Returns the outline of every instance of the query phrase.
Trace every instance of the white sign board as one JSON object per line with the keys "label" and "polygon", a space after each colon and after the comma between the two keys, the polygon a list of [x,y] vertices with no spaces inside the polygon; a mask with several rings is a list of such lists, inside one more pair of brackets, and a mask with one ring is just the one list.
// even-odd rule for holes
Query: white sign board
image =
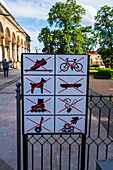
{"label": "white sign board", "polygon": [[22,77],[23,111],[23,134],[38,134],[42,133],[45,134],[52,133],[56,134],[61,133],[67,134],[68,133],[86,133],[85,129],[87,112],[88,88],[88,63],[89,59],[88,55],[56,55],[36,54],[27,54],[22,54]]}

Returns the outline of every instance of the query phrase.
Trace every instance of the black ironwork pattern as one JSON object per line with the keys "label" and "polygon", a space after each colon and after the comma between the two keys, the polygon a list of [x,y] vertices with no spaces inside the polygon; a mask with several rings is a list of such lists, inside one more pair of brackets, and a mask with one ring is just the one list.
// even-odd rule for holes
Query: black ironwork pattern
{"label": "black ironwork pattern", "polygon": [[[38,135],[29,135],[27,136],[28,148],[28,169],[31,170],[65,170],[80,170],[81,164],[84,162],[81,162],[81,149],[82,135],[74,134],[69,134],[47,135],[42,134]],[[113,157],[113,102],[113,96],[91,95],[89,97],[88,107],[87,128],[86,146],[85,163],[85,170],[95,170],[96,168],[96,160],[99,159],[105,159]]]}

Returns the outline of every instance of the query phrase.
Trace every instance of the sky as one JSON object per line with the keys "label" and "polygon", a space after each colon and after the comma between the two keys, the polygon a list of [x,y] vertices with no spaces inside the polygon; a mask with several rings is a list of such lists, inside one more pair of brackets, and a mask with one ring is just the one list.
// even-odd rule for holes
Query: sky
{"label": "sky", "polygon": [[[39,53],[42,49],[43,48],[43,44],[40,44],[37,39],[38,36],[41,31],[42,28],[48,26],[47,20],[49,11],[52,6],[53,5],[57,2],[59,2],[59,0],[0,0],[2,1],[0,2],[4,1],[6,4],[10,12],[13,16],[15,19],[29,35],[31,38],[31,52],[35,52],[37,47]],[[82,6],[86,11],[86,15],[83,16],[82,23],[83,26],[90,25],[94,26],[94,16],[96,16],[97,12],[100,8],[101,7],[105,5],[112,6],[113,6],[113,0],[76,0],[77,4]],[[66,2],[66,0],[60,0],[61,2]]]}

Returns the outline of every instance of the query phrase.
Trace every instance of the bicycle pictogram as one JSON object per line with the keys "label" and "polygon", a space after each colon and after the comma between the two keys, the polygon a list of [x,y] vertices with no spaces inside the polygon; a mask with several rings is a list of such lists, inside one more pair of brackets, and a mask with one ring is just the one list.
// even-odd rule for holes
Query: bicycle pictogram
{"label": "bicycle pictogram", "polygon": [[[69,67],[70,67],[72,71],[74,70],[78,72],[82,71],[83,67],[83,65],[82,64],[77,62],[77,59],[69,60],[69,58],[66,58],[65,63],[62,63],[60,66],[60,70],[64,72],[68,71]],[[72,64],[70,64],[71,61]]]}

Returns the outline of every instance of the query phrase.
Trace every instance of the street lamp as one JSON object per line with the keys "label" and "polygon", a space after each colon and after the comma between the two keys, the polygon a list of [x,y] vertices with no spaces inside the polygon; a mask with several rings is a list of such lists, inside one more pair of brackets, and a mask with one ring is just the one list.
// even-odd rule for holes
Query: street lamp
{"label": "street lamp", "polygon": [[41,49],[37,47],[39,46],[35,46],[36,53],[38,53],[38,49],[39,50]]}

